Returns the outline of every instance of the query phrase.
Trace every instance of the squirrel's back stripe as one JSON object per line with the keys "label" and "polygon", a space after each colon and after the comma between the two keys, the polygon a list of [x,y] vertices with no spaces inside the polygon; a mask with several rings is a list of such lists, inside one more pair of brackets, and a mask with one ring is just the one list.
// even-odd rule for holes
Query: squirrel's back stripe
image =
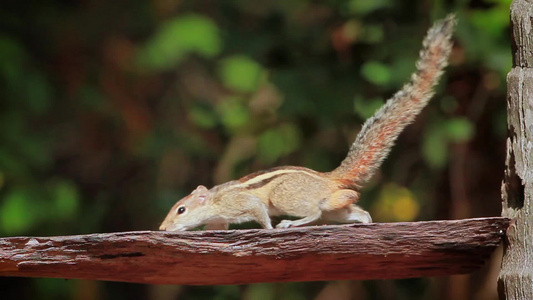
{"label": "squirrel's back stripe", "polygon": [[364,124],[360,132],[351,146],[347,156],[338,168],[327,174],[344,186],[354,188],[359,187],[369,180],[375,171],[386,157],[398,136],[405,127],[412,122],[434,94],[433,89],[440,77],[443,70],[447,65],[447,61],[452,48],[451,35],[456,22],[453,14],[438,22],[429,30],[424,40],[419,60],[416,65],[416,70],[407,84],[391,98],[370,118]]}
{"label": "squirrel's back stripe", "polygon": [[248,175],[241,178],[238,181],[243,184],[253,184],[276,175],[281,174],[303,172],[311,176],[320,177],[320,173],[307,168],[294,166],[284,166],[282,167],[277,167],[266,170],[259,171]]}

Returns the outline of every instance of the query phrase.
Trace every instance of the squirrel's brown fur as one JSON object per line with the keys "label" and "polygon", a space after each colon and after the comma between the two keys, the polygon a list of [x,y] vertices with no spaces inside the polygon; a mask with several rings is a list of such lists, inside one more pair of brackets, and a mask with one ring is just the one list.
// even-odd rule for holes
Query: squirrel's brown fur
{"label": "squirrel's brown fur", "polygon": [[429,101],[434,93],[433,88],[437,83],[444,69],[447,65],[447,60],[452,48],[451,36],[455,22],[455,16],[451,15],[441,21],[436,23],[429,31],[423,43],[423,47],[420,53],[420,58],[416,65],[416,71],[412,76],[410,82],[406,85],[391,98],[370,118],[366,121],[351,147],[347,156],[340,166],[330,173],[331,177],[341,182],[347,187],[360,187],[368,181],[386,157],[398,136],[406,126],[412,122]]}

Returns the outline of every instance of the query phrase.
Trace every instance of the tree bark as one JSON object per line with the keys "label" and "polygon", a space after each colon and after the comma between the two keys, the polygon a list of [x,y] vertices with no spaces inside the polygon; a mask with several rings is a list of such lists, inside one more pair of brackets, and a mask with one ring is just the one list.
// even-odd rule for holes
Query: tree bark
{"label": "tree bark", "polygon": [[119,281],[156,284],[189,284],[193,285],[238,284],[261,282],[306,281],[355,279],[384,279],[450,275],[468,273],[481,267],[500,242],[509,223],[509,218],[496,217],[491,218],[403,223],[381,223],[293,228],[278,230],[243,230],[176,232],[155,232],[151,231],[95,234],[59,237],[13,237],[0,239],[0,276],[53,277]]}
{"label": "tree bark", "polygon": [[507,92],[508,128],[506,167],[502,189],[503,206],[502,215],[514,219],[507,232],[507,238],[504,244],[504,255],[498,285],[500,299],[533,299],[533,202],[533,59],[533,23],[533,0],[515,0],[511,5],[511,19],[513,38],[513,67],[507,76],[508,94]]}

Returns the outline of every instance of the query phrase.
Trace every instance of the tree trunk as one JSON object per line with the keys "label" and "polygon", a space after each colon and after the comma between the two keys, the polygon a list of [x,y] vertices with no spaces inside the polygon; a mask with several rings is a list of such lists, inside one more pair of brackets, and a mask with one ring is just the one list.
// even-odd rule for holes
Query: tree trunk
{"label": "tree trunk", "polygon": [[504,255],[498,284],[499,288],[500,299],[533,299],[533,175],[533,40],[533,0],[515,0],[511,6],[511,18],[513,38],[513,67],[507,76],[508,92],[507,100],[508,114],[508,131],[506,169],[502,188],[503,206],[502,215],[514,219],[507,232],[507,238],[504,244]]}

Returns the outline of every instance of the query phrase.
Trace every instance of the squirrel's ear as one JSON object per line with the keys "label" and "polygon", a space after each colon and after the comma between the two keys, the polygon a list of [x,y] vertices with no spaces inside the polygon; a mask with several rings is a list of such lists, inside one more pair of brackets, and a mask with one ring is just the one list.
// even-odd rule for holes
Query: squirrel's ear
{"label": "squirrel's ear", "polygon": [[209,191],[205,186],[201,185],[200,185],[195,189],[196,196],[200,203],[204,203],[207,199],[208,197]]}

